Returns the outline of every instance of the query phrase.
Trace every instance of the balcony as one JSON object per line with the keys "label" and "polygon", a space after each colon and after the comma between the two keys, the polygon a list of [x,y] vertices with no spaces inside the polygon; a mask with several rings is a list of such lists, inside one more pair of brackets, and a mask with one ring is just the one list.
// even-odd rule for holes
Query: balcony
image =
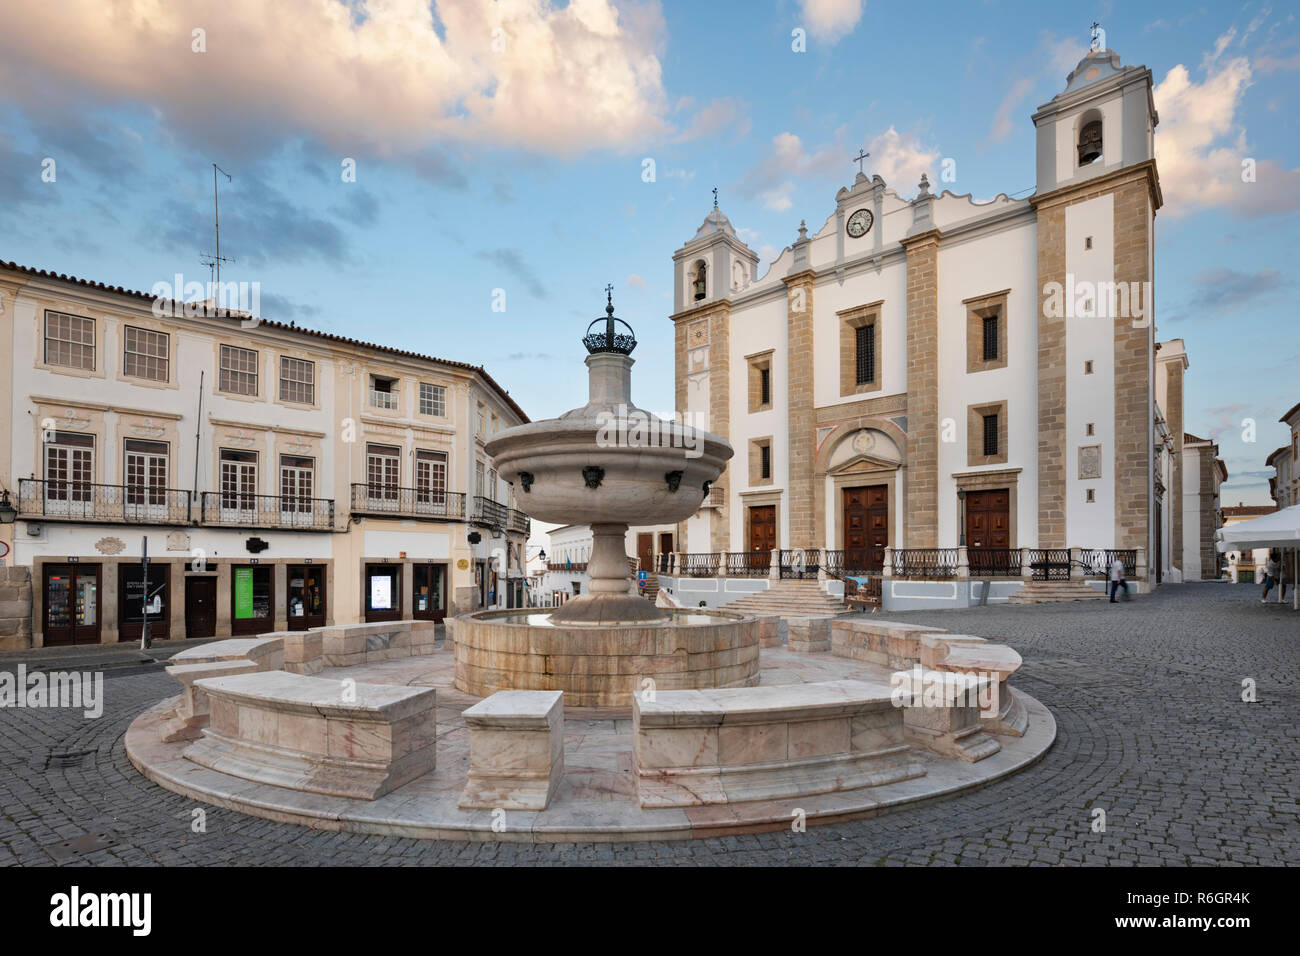
{"label": "balcony", "polygon": [[726,500],[726,494],[725,489],[717,486],[710,486],[708,493],[704,498],[701,504],[701,509],[712,508],[721,509],[725,506]]}
{"label": "balcony", "polygon": [[404,488],[396,486],[355,483],[351,485],[351,510],[353,514],[364,515],[388,516],[447,521],[464,521],[466,517],[466,496],[462,493],[452,493],[426,488]]}
{"label": "balcony", "polygon": [[291,496],[260,495],[229,492],[202,492],[200,498],[199,523],[207,526],[322,531],[333,531],[335,507],[332,499]]}
{"label": "balcony", "polygon": [[90,522],[101,523],[186,525],[192,522],[192,496],[190,491],[142,485],[109,485],[75,481],[19,479],[18,517],[25,520]]}

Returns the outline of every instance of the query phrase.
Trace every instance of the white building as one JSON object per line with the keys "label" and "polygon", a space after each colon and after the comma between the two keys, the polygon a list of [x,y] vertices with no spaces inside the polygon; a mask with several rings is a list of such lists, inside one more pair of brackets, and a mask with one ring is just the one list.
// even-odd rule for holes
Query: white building
{"label": "white building", "polygon": [[[1153,150],[1154,112],[1149,69],[1122,65],[1113,51],[1093,50],[1069,76],[1064,91],[1035,112],[1037,190],[1027,199],[996,198],[984,203],[946,191],[934,196],[925,177],[911,198],[862,173],[837,193],[821,226],[805,227],[761,277],[756,256],[717,206],[674,256],[677,405],[732,442],[737,452],[704,508],[679,529],[682,552],[762,552],[816,548],[835,560],[877,566],[886,547],[918,556],[942,548],[941,561],[968,545],[972,568],[998,569],[1021,548],[1121,550],[1159,576],[1180,577],[1185,547],[1175,528],[1182,513],[1182,387],[1187,361],[1180,341],[1157,345],[1152,310],[1155,215],[1162,201]],[[1171,441],[1156,445],[1161,421]]]}

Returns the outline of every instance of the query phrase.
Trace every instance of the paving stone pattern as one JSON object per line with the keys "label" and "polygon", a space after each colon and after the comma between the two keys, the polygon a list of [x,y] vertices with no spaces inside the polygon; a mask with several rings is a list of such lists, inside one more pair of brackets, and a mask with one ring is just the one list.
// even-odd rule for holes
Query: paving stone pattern
{"label": "paving stone pattern", "polygon": [[[972,865],[1029,864],[1239,865],[1300,863],[1300,826],[1297,815],[1300,612],[1259,602],[1257,585],[1204,584],[1166,585],[1156,594],[1113,605],[1104,602],[908,613],[890,616],[1005,641],[1026,660],[1016,683],[1055,711],[1059,740],[1039,765],[980,791],[844,824],[698,841],[621,844],[540,845],[427,841],[320,831],[262,820],[190,801],[153,785],[135,772],[123,753],[122,734],[140,710],[177,691],[176,681],[123,647],[120,666],[105,668],[106,714],[96,721],[69,710],[0,709],[0,864],[186,865],[665,864]],[[207,833],[191,833],[191,812],[200,806],[206,814]],[[1256,680],[1258,703],[1241,702],[1243,678]],[[1106,810],[1106,832],[1092,832],[1094,807]],[[70,667],[67,654],[49,657],[55,667]]]}

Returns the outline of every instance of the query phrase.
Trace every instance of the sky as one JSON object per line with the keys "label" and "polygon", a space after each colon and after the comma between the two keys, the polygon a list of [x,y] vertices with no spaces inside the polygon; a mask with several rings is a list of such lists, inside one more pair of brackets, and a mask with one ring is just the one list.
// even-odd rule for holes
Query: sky
{"label": "sky", "polygon": [[213,162],[220,166],[222,280],[257,283],[264,317],[486,367],[535,420],[586,402],[581,333],[603,310],[605,284],[613,284],[617,313],[637,330],[634,400],[659,414],[673,412],[672,253],[694,234],[718,189],[720,206],[766,266],[795,238],[801,218],[819,228],[868,149],[867,168],[907,198],[949,158],[955,162],[954,193],[1024,197],[1034,190],[1034,110],[1057,93],[1087,48],[1094,19],[1124,63],[1151,68],[1158,113],[1157,160],[1165,202],[1156,219],[1156,322],[1159,339],[1184,338],[1188,351],[1186,431],[1217,440],[1230,473],[1222,503],[1267,503],[1266,456],[1288,439],[1278,417],[1300,400],[1300,343],[1295,298],[1300,172],[1297,126],[1300,25],[1295,4],[962,2],[918,4],[828,0],[709,2],[318,0],[118,0],[0,1],[0,259],[145,291],[181,272],[188,282],[209,279],[199,255],[213,250]]}

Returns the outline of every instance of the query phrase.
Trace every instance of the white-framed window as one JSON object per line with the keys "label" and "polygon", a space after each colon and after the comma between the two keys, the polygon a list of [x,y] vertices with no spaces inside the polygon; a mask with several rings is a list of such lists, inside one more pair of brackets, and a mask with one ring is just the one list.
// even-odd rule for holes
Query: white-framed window
{"label": "white-framed window", "polygon": [[422,382],[419,386],[419,414],[440,417],[446,417],[446,387]]}
{"label": "white-framed window", "polygon": [[281,356],[280,401],[314,405],[314,362],[285,356]]}
{"label": "white-framed window", "polygon": [[56,431],[52,441],[45,446],[44,461],[46,512],[57,514],[87,511],[93,507],[92,500],[94,473],[94,436],[70,432]]}
{"label": "white-framed window", "polygon": [[222,344],[219,349],[219,391],[235,394],[256,396],[258,392],[258,351]]}
{"label": "white-framed window", "polygon": [[486,467],[483,460],[476,461],[475,472],[475,495],[478,497],[485,497]]}
{"label": "white-framed window", "polygon": [[44,360],[46,364],[68,367],[89,371],[95,371],[95,320],[85,317],[50,311],[45,312],[45,329]]}
{"label": "white-framed window", "polygon": [[498,472],[493,468],[488,470],[488,489],[487,496],[493,501],[497,501],[498,493]]}
{"label": "white-framed window", "polygon": [[441,507],[445,503],[448,455],[443,452],[417,450],[415,462],[415,485],[417,506]]}
{"label": "white-framed window", "polygon": [[399,379],[384,376],[372,375],[370,379],[370,405],[377,408],[388,409],[396,409],[398,405]]}
{"label": "white-framed window", "polygon": [[[309,457],[280,455],[280,507],[282,518],[288,520],[309,520],[313,510],[314,476],[315,460]],[[305,516],[300,519],[296,516]]]}
{"label": "white-framed window", "polygon": [[400,448],[393,446],[367,444],[367,493],[370,500],[396,501],[399,495],[400,477]]}
{"label": "white-framed window", "polygon": [[238,512],[249,516],[257,512],[257,453],[223,448],[219,451],[220,471],[220,506],[223,512]]}
{"label": "white-framed window", "polygon": [[134,510],[141,507],[158,508],[165,506],[169,466],[169,445],[165,442],[126,439],[124,443],[124,470],[126,503]]}
{"label": "white-framed window", "polygon": [[124,352],[123,375],[161,382],[169,382],[169,334],[130,326],[126,326],[124,332]]}

